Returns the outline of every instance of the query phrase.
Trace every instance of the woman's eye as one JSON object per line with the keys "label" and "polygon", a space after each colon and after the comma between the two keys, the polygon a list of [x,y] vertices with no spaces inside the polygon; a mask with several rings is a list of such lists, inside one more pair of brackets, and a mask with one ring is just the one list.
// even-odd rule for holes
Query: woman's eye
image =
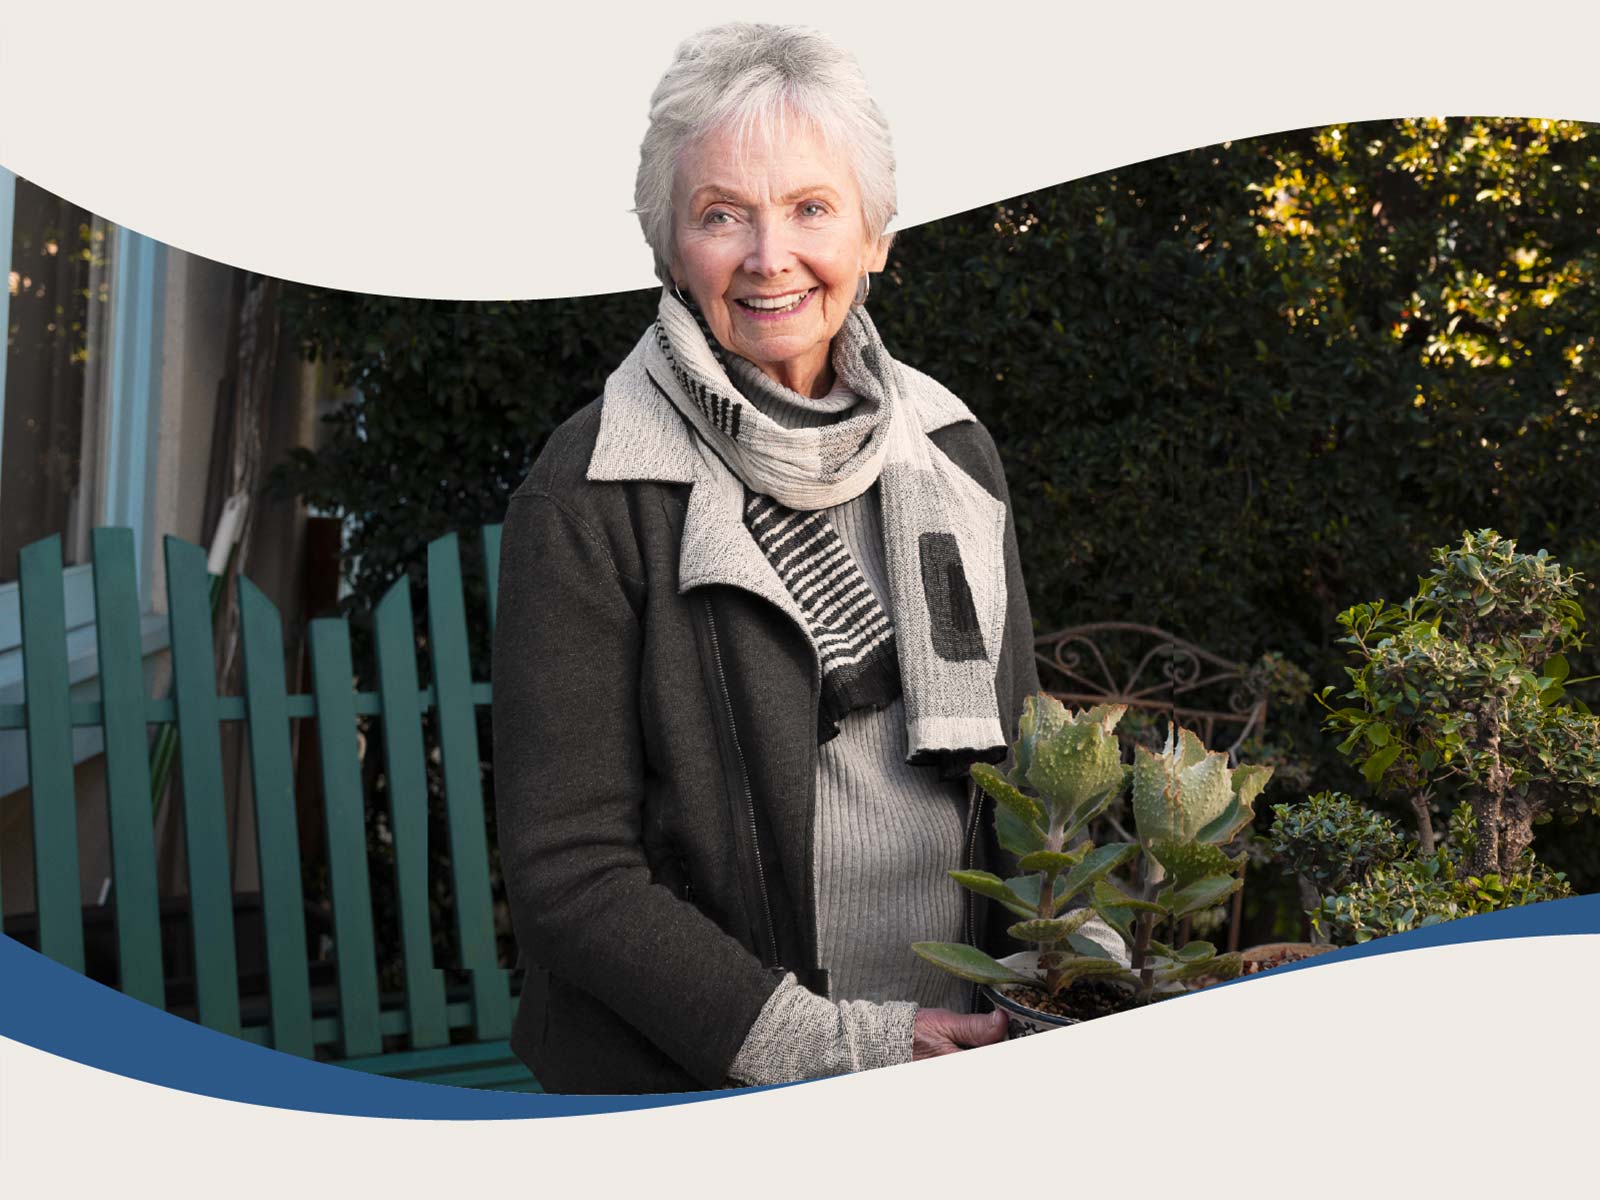
{"label": "woman's eye", "polygon": [[801,209],[802,214],[809,217],[826,215],[826,207],[819,202],[812,201],[804,204]]}
{"label": "woman's eye", "polygon": [[704,223],[710,225],[722,225],[731,223],[732,219],[732,214],[724,210],[713,210],[705,214],[703,218]]}

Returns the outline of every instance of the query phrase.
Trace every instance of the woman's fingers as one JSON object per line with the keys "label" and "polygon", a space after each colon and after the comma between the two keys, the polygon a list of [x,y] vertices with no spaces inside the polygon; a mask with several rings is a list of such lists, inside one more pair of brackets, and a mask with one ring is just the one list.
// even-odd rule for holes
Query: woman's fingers
{"label": "woman's fingers", "polygon": [[960,1014],[948,1010],[921,1008],[916,1014],[913,1045],[913,1061],[1005,1040],[1008,1023],[1004,1013]]}
{"label": "woman's fingers", "polygon": [[1003,1012],[993,1011],[988,1013],[957,1016],[956,1020],[962,1023],[961,1034],[956,1040],[969,1047],[995,1043],[1006,1039],[1008,1028],[1008,1020]]}

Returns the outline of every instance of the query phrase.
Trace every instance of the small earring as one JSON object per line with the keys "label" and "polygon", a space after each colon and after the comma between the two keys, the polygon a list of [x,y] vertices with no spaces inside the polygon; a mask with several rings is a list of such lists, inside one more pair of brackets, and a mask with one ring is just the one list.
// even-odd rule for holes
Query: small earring
{"label": "small earring", "polygon": [[858,308],[864,307],[870,293],[870,276],[864,273],[858,281],[854,297],[851,306]]}
{"label": "small earring", "polygon": [[688,302],[683,296],[680,290],[678,282],[674,279],[672,289],[674,294],[682,305],[689,307]]}

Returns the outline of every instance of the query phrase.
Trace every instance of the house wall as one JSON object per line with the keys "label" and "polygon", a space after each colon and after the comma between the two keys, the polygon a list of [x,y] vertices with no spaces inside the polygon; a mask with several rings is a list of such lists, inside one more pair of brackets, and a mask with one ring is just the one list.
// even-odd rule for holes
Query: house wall
{"label": "house wall", "polygon": [[[204,528],[217,424],[233,398],[222,390],[231,365],[230,328],[243,279],[234,268],[169,248],[165,284],[154,477],[149,491],[153,529],[150,579],[153,611],[165,615],[167,600],[161,563],[161,540],[167,533],[206,547],[214,530]],[[296,651],[305,521],[300,503],[257,499],[249,538],[242,550],[243,569],[283,613],[289,654]],[[299,361],[292,345],[280,345],[262,425],[261,476],[293,446],[314,444],[318,400],[325,394],[321,369]],[[80,892],[86,905],[98,904],[110,867],[104,757],[97,753],[80,761],[75,772],[80,852]],[[0,797],[0,910],[7,914],[33,911],[34,883],[29,788]],[[224,725],[224,778],[236,891],[252,891],[259,887],[247,758],[240,728]],[[155,819],[162,894],[185,892],[181,808],[168,803]],[[170,655],[163,649],[146,657],[146,685],[151,696],[165,695],[170,681]],[[74,699],[97,699],[99,682],[91,677],[74,686]]]}

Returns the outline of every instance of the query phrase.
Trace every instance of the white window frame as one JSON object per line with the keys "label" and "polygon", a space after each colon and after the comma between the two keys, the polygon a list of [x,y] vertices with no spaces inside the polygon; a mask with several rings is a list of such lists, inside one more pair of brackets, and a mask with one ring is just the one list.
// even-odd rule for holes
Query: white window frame
{"label": "white window frame", "polygon": [[[127,526],[134,531],[141,600],[143,649],[147,656],[163,648],[168,640],[165,618],[152,610],[152,589],[155,537],[153,514],[160,423],[163,311],[167,257],[165,245],[116,225],[112,225],[111,305],[104,404],[95,468],[99,473],[94,524]],[[98,671],[92,564],[67,566],[64,577],[69,679],[75,699],[90,699]],[[0,584],[0,703],[23,703],[20,603],[18,583]],[[0,797],[26,784],[26,758],[22,731],[0,732]],[[16,176],[0,166],[0,250],[8,274],[13,233]],[[102,739],[99,729],[74,730],[74,759],[77,763],[102,751]],[[0,439],[3,431],[6,360],[0,345]],[[9,288],[0,289],[0,329],[9,328]]]}

